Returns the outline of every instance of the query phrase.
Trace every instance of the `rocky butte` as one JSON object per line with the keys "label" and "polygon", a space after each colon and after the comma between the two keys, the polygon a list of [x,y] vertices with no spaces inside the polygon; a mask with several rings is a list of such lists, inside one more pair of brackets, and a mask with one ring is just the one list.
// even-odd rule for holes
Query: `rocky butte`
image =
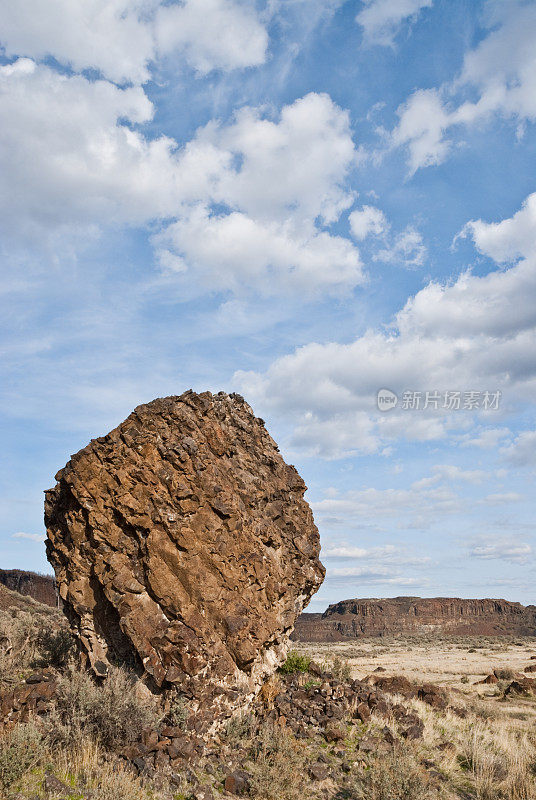
{"label": "rocky butte", "polygon": [[338,641],[367,636],[385,636],[401,634],[422,635],[428,634],[447,635],[536,635],[536,606],[523,606],[519,603],[496,599],[424,598],[414,597],[398,597],[382,599],[356,599],[343,601],[330,605],[323,614],[302,614],[298,620],[292,638],[299,641]]}
{"label": "rocky butte", "polygon": [[139,406],[125,421],[104,437],[90,441],[56,476],[57,485],[46,493],[47,555],[55,571],[58,589],[85,663],[98,676],[105,676],[110,663],[129,663],[151,692],[177,691],[187,698],[198,730],[204,730],[253,698],[267,676],[285,659],[289,636],[299,613],[324,579],[324,569],[319,560],[319,535],[304,495],[306,486],[294,467],[287,465],[263,423],[239,394],[188,392]]}

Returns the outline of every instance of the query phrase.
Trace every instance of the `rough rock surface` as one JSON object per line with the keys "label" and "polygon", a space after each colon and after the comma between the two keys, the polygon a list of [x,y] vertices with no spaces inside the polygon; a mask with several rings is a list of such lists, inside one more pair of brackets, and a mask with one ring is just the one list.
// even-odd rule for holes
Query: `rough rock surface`
{"label": "rough rock surface", "polygon": [[196,712],[201,729],[253,696],[264,680],[284,658],[295,619],[323,579],[324,569],[319,561],[319,539],[310,508],[303,498],[306,487],[295,468],[286,464],[264,426],[240,395],[188,392],[140,406],[116,429],[86,446],[56,475],[57,485],[46,493],[47,554],[55,570],[59,592],[86,661],[101,676],[113,660],[131,661],[149,688],[180,689]]}
{"label": "rough rock surface", "polygon": [[338,641],[367,636],[387,636],[400,634],[480,635],[523,635],[532,636],[536,634],[536,606],[526,606],[504,600],[484,599],[436,598],[399,597],[383,599],[357,599],[342,601],[329,606],[323,614],[302,614],[298,620],[292,638],[298,641]]}

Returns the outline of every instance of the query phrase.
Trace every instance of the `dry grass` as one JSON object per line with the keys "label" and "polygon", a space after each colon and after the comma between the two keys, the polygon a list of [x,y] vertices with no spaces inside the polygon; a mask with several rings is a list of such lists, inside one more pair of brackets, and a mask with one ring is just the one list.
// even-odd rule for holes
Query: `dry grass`
{"label": "dry grass", "polygon": [[[157,727],[162,716],[153,700],[137,695],[127,674],[116,668],[100,687],[85,674],[65,666],[59,681],[59,698],[53,713],[0,735],[0,782],[7,797],[44,798],[43,779],[48,770],[69,787],[63,794],[70,800],[91,796],[92,800],[189,800],[198,796],[193,769],[202,785],[212,786],[214,796],[227,797],[222,784],[231,764],[248,772],[249,796],[255,800],[462,800],[536,800],[536,698],[504,698],[505,680],[493,685],[476,686],[474,681],[496,670],[498,675],[512,675],[530,663],[529,656],[536,651],[533,640],[495,640],[488,638],[476,640],[361,640],[356,644],[300,646],[290,665],[298,682],[305,686],[314,681],[310,674],[299,670],[313,657],[341,680],[370,674],[381,665],[387,674],[401,674],[413,680],[434,682],[449,689],[452,705],[467,710],[464,718],[452,710],[438,711],[418,700],[397,700],[418,714],[425,726],[422,738],[407,741],[398,736],[396,719],[373,715],[367,724],[340,720],[348,732],[344,741],[328,742],[320,732],[298,738],[279,724],[263,723],[251,715],[232,720],[214,761],[206,760],[171,777],[141,778],[115,754],[124,744],[138,739],[144,729]],[[40,613],[22,610],[0,613],[0,678],[7,686],[44,658],[62,661],[63,638],[42,640],[43,618]],[[273,708],[283,678],[274,676],[264,699],[266,709]],[[185,710],[180,696],[169,715],[179,726],[184,720]],[[384,739],[386,724],[396,737],[393,746]],[[314,766],[324,768],[325,777],[314,776]],[[374,742],[372,747],[362,748],[364,739]]]}
{"label": "dry grass", "polygon": [[57,611],[37,603],[31,604],[30,599],[26,598],[28,610],[16,609],[0,610],[0,688],[16,682],[29,671],[45,666],[65,666],[74,651],[74,640],[67,629],[65,621]]}
{"label": "dry grass", "polygon": [[55,709],[47,721],[48,739],[60,745],[79,744],[89,737],[97,741],[105,748],[117,750],[132,742],[139,740],[144,730],[157,727],[163,717],[155,698],[138,696],[133,681],[126,672],[119,668],[112,668],[105,682],[98,687],[88,674],[79,670],[72,668],[59,678],[57,692],[58,696]]}

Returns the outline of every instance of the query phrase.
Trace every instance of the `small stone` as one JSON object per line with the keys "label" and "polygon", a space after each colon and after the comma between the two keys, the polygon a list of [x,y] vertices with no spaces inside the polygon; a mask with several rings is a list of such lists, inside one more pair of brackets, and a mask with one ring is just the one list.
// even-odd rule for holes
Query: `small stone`
{"label": "small stone", "polygon": [[328,742],[336,742],[344,740],[345,736],[345,732],[341,728],[337,726],[329,726],[326,730],[324,734],[325,738]]}
{"label": "small stone", "polygon": [[44,778],[43,783],[43,788],[47,793],[52,794],[57,794],[61,792],[64,792],[68,794],[72,794],[72,787],[70,787],[50,773],[47,773]]}
{"label": "small stone", "polygon": [[313,780],[322,781],[328,777],[329,773],[328,769],[325,764],[319,763],[315,763],[310,766],[308,770],[310,776]]}
{"label": "small stone", "polygon": [[369,707],[366,703],[359,703],[354,713],[354,718],[358,719],[362,722],[365,723],[369,721],[371,717],[371,711]]}
{"label": "small stone", "polygon": [[244,795],[249,792],[250,784],[250,777],[248,773],[242,770],[237,770],[226,776],[224,783],[224,787],[226,791],[236,795]]}

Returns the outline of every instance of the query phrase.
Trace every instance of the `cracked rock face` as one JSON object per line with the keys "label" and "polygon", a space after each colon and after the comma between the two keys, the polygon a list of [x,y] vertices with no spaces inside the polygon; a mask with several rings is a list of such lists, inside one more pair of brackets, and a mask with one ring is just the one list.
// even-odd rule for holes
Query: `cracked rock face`
{"label": "cracked rock face", "polygon": [[54,568],[65,611],[79,640],[82,657],[97,675],[105,675],[110,662],[129,662],[151,689],[180,688],[207,726],[253,696],[265,678],[282,662],[296,617],[323,580],[324,570],[319,561],[319,538],[310,509],[303,497],[306,487],[295,468],[286,464],[261,421],[239,395],[185,392],[182,396],[159,399],[141,406],[107,436],[92,441],[56,475],[57,485],[46,493],[47,555]]}

